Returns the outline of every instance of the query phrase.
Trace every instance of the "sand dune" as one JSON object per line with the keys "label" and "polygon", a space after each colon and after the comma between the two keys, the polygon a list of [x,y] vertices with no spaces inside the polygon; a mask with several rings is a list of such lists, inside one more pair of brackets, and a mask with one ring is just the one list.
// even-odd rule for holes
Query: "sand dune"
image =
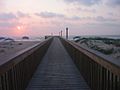
{"label": "sand dune", "polygon": [[80,38],[76,39],[75,43],[76,42],[85,47],[88,48],[95,50],[99,52],[103,53],[103,54],[115,59],[120,60],[120,40],[119,39],[115,39],[101,38]]}

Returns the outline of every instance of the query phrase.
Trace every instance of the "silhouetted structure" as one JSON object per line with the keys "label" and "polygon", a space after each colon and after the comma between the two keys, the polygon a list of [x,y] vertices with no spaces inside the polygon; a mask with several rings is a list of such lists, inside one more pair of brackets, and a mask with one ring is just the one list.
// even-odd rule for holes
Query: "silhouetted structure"
{"label": "silhouetted structure", "polygon": [[62,29],[61,31],[61,38],[62,36]]}
{"label": "silhouetted structure", "polygon": [[44,37],[46,38],[44,39],[47,39],[53,36],[48,35]]}
{"label": "silhouetted structure", "polygon": [[66,29],[66,39],[68,39],[68,26]]}
{"label": "silhouetted structure", "polygon": [[29,37],[27,36],[23,36],[22,39],[29,39]]}

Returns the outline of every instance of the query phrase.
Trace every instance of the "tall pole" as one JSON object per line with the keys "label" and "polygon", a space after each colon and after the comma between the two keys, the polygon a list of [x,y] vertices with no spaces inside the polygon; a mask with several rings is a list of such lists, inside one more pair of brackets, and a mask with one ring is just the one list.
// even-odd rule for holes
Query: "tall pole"
{"label": "tall pole", "polygon": [[61,38],[62,36],[62,29],[61,31]]}
{"label": "tall pole", "polygon": [[68,26],[66,29],[66,39],[68,39]]}

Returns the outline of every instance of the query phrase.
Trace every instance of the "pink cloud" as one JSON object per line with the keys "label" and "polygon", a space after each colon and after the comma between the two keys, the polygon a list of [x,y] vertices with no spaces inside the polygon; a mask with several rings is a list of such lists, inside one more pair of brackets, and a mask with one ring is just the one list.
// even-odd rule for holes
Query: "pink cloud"
{"label": "pink cloud", "polygon": [[12,20],[17,19],[16,15],[15,15],[12,13],[0,13],[0,20]]}
{"label": "pink cloud", "polygon": [[43,12],[39,13],[35,13],[36,16],[39,16],[45,18],[53,18],[58,17],[56,18],[61,18],[65,17],[65,15],[52,12]]}
{"label": "pink cloud", "polygon": [[88,6],[92,6],[93,5],[98,4],[102,1],[100,0],[64,0],[65,2],[75,4],[80,4]]}
{"label": "pink cloud", "polygon": [[17,16],[22,18],[23,17],[29,17],[31,16],[27,13],[24,13],[20,11],[18,11],[17,14]]}

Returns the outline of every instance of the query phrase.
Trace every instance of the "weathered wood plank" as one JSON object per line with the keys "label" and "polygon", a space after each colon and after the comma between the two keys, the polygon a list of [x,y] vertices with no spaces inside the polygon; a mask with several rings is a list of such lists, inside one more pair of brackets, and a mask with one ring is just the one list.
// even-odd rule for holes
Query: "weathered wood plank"
{"label": "weathered wood plank", "polygon": [[74,64],[71,58],[68,54],[64,47],[63,46],[60,41],[57,37],[55,37],[52,43],[43,59],[36,72],[30,82],[27,88],[25,89],[28,90],[90,90],[89,86],[88,86],[83,78],[80,73],[76,66]]}

